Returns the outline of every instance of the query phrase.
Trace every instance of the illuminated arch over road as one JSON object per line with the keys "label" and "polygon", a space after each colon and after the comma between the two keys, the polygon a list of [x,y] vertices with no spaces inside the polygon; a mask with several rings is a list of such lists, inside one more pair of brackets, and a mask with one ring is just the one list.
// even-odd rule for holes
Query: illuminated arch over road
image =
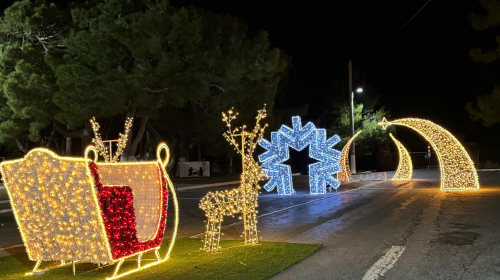
{"label": "illuminated arch over road", "polygon": [[413,129],[423,136],[432,146],[437,155],[440,164],[441,180],[441,191],[454,191],[475,190],[479,190],[479,183],[477,173],[473,163],[465,149],[455,137],[449,132],[438,125],[426,120],[413,118],[408,118],[400,119],[389,122],[385,118],[379,123],[385,130],[388,125],[399,125],[408,127]]}
{"label": "illuminated arch over road", "polygon": [[404,181],[411,180],[412,176],[413,167],[410,155],[409,154],[405,147],[391,134],[393,133],[389,133],[390,136],[395,143],[398,149],[399,155],[399,162],[397,170],[395,174],[392,179],[393,180],[400,181]]}
{"label": "illuminated arch over road", "polygon": [[351,145],[353,141],[362,131],[359,131],[346,143],[342,151],[342,155],[339,162],[340,166],[342,170],[338,173],[337,174],[337,180],[341,182],[348,182],[352,181],[351,170],[350,171],[349,158],[349,152]]}

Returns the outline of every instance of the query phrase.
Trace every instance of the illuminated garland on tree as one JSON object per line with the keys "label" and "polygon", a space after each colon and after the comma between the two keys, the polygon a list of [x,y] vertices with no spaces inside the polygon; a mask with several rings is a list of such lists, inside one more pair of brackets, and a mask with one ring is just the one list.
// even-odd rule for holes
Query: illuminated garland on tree
{"label": "illuminated garland on tree", "polygon": [[[219,249],[221,226],[224,216],[233,216],[236,214],[241,214],[240,219],[243,219],[244,227],[244,236],[245,244],[258,244],[257,216],[258,196],[260,187],[258,182],[263,179],[263,173],[261,167],[253,158],[253,154],[257,144],[261,139],[267,124],[261,127],[260,121],[267,116],[265,107],[258,111],[257,120],[254,128],[251,132],[245,131],[246,125],[232,130],[231,123],[237,116],[231,109],[227,114],[222,113],[223,119],[229,129],[223,134],[226,139],[242,157],[242,166],[243,172],[241,176],[241,184],[237,189],[221,192],[209,193],[203,197],[199,206],[205,213],[206,219],[206,230],[203,250],[208,251],[218,251]],[[242,142],[241,147],[236,141],[235,137],[242,137]]]}
{"label": "illuminated garland on tree", "polygon": [[432,146],[437,155],[440,164],[441,180],[441,190],[446,191],[478,190],[480,188],[476,170],[473,163],[465,149],[455,137],[451,133],[439,126],[427,120],[412,118],[399,119],[389,122],[385,118],[379,124],[385,129],[390,125],[402,125],[413,129],[423,136]]}
{"label": "illuminated garland on tree", "polygon": [[349,152],[351,145],[354,140],[362,131],[359,131],[348,141],[342,150],[342,155],[339,162],[340,166],[342,170],[338,173],[337,174],[337,179],[341,182],[348,182],[352,181],[352,176],[350,168],[349,159]]}
{"label": "illuminated garland on tree", "polygon": [[402,144],[397,140],[395,138],[392,134],[393,133],[389,133],[390,136],[395,143],[398,149],[399,155],[399,162],[397,170],[395,174],[392,179],[392,180],[401,181],[411,180],[412,177],[413,167],[411,158],[408,152]]}

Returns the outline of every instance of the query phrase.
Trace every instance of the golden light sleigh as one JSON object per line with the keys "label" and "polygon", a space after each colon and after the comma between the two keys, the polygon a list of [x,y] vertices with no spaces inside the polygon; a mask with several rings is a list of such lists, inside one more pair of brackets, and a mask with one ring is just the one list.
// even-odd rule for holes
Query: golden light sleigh
{"label": "golden light sleigh", "polygon": [[[169,159],[169,151],[166,144],[162,144],[157,148],[157,161],[114,163],[97,162],[97,149],[92,146],[87,149],[83,158],[60,157],[49,150],[38,148],[31,151],[22,159],[3,162],[0,167],[13,209],[29,259],[36,262],[33,271],[25,274],[32,275],[69,264],[73,264],[73,274],[75,274],[75,262],[87,262],[96,263],[99,267],[103,264],[116,264],[116,268],[110,280],[162,263],[168,259],[174,245],[178,224],[178,204],[175,191],[165,169]],[[175,219],[173,225],[173,235],[165,255],[161,257],[159,250],[162,245],[166,223],[169,191],[172,196],[175,209]],[[137,266],[130,271],[119,273],[124,260],[137,257]],[[141,262],[142,255],[149,252],[154,252],[156,257],[155,261],[144,265]],[[57,261],[61,263],[45,269],[39,269],[41,261]],[[160,157],[163,150],[166,154],[164,161]],[[90,152],[94,152],[94,158],[89,158]]]}

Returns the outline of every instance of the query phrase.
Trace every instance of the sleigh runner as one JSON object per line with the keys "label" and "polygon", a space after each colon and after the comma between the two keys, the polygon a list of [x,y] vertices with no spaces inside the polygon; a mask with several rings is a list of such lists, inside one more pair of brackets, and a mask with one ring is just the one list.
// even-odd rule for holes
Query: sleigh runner
{"label": "sleigh runner", "polygon": [[[158,147],[157,161],[121,163],[97,163],[97,150],[93,147],[88,147],[84,158],[59,157],[47,149],[35,149],[29,152],[24,159],[2,162],[0,167],[18,225],[30,260],[37,262],[31,274],[40,273],[48,269],[38,270],[42,261],[61,261],[60,265],[54,266],[49,269],[65,265],[67,261],[100,263],[117,264],[114,274],[109,279],[117,278],[138,270],[158,264],[168,259],[174,244],[178,222],[177,200],[173,186],[165,170],[169,156],[168,147],[164,143]],[[166,224],[169,190],[172,194],[176,212],[173,237],[166,254],[162,257],[159,253],[159,249],[162,244]],[[137,256],[137,269],[119,274],[119,270],[124,260]],[[155,251],[157,261],[145,265],[141,265],[142,254]],[[164,161],[160,160],[160,154],[163,150],[167,153]],[[93,159],[87,158],[92,151],[96,154]]]}

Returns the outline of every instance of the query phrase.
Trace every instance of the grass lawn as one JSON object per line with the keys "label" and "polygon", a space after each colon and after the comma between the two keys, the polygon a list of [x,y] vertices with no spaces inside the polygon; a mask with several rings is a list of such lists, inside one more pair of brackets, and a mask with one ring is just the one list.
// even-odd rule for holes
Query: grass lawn
{"label": "grass lawn", "polygon": [[[266,279],[299,262],[314,253],[322,245],[273,242],[262,242],[261,245],[243,246],[241,241],[221,241],[222,251],[215,253],[210,253],[199,250],[203,244],[200,239],[183,238],[177,240],[170,259],[161,264],[121,278],[137,280],[142,279],[173,279],[177,280],[186,279]],[[115,265],[93,270],[97,265],[85,263],[76,264],[76,277],[72,276],[71,265],[49,271],[41,275],[25,277],[23,273],[31,271],[35,263],[28,260],[25,252],[0,258],[0,279],[4,280],[15,279],[32,279],[36,280],[49,279],[103,279],[112,275]],[[124,263],[120,272],[125,272],[137,266],[137,261],[130,261]],[[143,265],[148,263],[147,259],[154,259],[154,254],[143,255]],[[41,269],[54,263],[42,263]],[[161,256],[163,257],[167,246],[163,246]]]}

